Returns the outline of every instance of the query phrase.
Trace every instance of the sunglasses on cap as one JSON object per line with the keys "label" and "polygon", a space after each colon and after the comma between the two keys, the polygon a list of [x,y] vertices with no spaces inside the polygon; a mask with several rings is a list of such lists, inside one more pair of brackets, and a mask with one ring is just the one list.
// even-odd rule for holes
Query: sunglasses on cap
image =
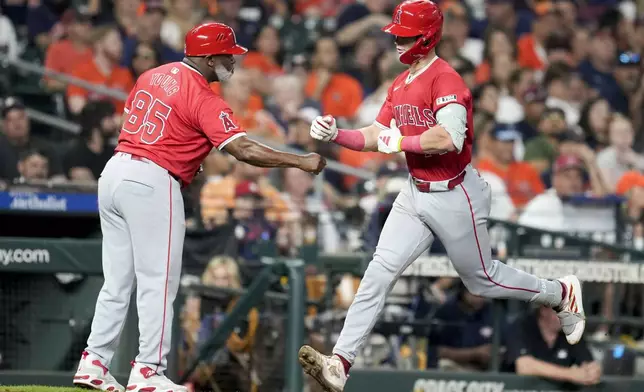
{"label": "sunglasses on cap", "polygon": [[641,62],[641,57],[639,54],[632,52],[624,52],[620,54],[619,53],[618,60],[619,64],[624,65],[639,65]]}

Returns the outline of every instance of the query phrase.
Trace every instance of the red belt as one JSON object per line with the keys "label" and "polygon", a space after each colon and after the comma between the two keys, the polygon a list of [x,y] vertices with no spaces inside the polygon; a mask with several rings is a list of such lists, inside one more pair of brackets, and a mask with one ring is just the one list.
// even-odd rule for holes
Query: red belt
{"label": "red belt", "polygon": [[[437,182],[428,181],[430,182],[422,182],[412,177],[414,184],[418,190],[420,192],[424,193],[428,193],[432,192],[431,188],[431,184]],[[456,177],[450,180],[447,184],[447,190],[451,190],[462,183],[465,177],[466,172],[465,170]]]}
{"label": "red belt", "polygon": [[[147,163],[147,162],[151,161],[150,159],[145,157],[139,156],[135,154],[129,153],[125,153],[130,155],[130,159]],[[166,168],[166,170],[170,176],[179,182],[180,186],[184,185],[183,184],[179,176],[175,175],[168,170]],[[116,151],[114,155],[115,155],[121,152],[120,151]]]}

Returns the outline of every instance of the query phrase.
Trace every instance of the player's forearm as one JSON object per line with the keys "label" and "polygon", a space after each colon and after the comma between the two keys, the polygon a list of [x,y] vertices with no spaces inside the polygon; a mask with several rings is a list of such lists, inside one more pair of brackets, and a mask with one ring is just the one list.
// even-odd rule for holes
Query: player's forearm
{"label": "player's forearm", "polygon": [[258,167],[275,168],[293,167],[300,168],[302,159],[303,158],[299,155],[279,151],[245,137],[242,137],[228,144],[224,149],[238,160]]}
{"label": "player's forearm", "polygon": [[333,141],[337,144],[355,151],[378,151],[377,146],[377,139],[380,129],[374,125],[370,125],[370,126],[354,130],[342,129],[338,129],[338,133],[336,137]]}
{"label": "player's forearm", "polygon": [[476,350],[472,348],[455,348],[443,346],[438,346],[438,357],[442,359],[448,359],[458,363],[467,363],[476,362],[478,357],[477,358]]}
{"label": "player's forearm", "polygon": [[515,365],[517,375],[534,376],[541,377],[553,380],[567,382],[571,382],[571,373],[569,368],[549,363],[535,358],[531,356],[522,356],[516,360]]}

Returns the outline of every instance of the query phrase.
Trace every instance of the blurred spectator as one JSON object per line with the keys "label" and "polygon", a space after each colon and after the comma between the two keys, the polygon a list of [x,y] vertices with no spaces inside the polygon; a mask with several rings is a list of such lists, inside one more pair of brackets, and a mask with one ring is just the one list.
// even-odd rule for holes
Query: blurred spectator
{"label": "blurred spectator", "polygon": [[507,358],[508,364],[515,368],[516,373],[520,375],[541,377],[549,380],[568,384],[566,389],[571,388],[569,384],[583,385],[594,385],[600,382],[601,370],[599,363],[595,362],[586,343],[582,341],[575,345],[569,345],[561,329],[561,324],[556,314],[551,308],[540,307],[531,313],[517,320],[511,327],[507,343]]}
{"label": "blurred spectator", "polygon": [[206,229],[210,229],[219,224],[226,223],[228,218],[228,210],[234,208],[235,189],[240,182],[247,181],[254,182],[259,186],[259,190],[266,202],[266,216],[269,221],[280,221],[289,210],[286,203],[278,190],[268,183],[264,169],[252,166],[245,163],[239,162],[234,164],[233,172],[218,180],[210,181],[204,185],[201,191],[201,211],[203,224]]}
{"label": "blurred spectator", "polygon": [[628,222],[632,225],[633,245],[636,249],[644,249],[644,174],[634,171],[630,171],[623,174],[616,185],[615,193],[626,198],[625,215]]}
{"label": "blurred spectator", "polygon": [[155,48],[159,53],[161,63],[166,63],[183,60],[183,51],[177,51],[162,42],[161,37],[161,27],[166,10],[159,5],[153,8],[149,7],[146,10],[137,20],[136,35],[130,36],[123,41],[123,52],[121,58],[120,64],[125,67],[131,67],[137,46],[141,43],[147,44]]}
{"label": "blurred spectator", "polygon": [[621,90],[621,94],[614,97],[622,101],[614,103],[613,106],[617,111],[625,115],[634,114],[641,111],[641,105],[631,108],[630,103],[634,94],[640,89],[640,83],[642,75],[641,68],[641,58],[639,54],[632,52],[621,52],[618,56],[614,71],[614,77]]}
{"label": "blurred spectator", "polygon": [[[19,48],[16,31],[12,22],[8,17],[0,13],[0,53],[6,55],[12,60],[17,58],[19,54]],[[1,8],[0,12],[2,12]]]}
{"label": "blurred spectator", "polygon": [[536,70],[543,70],[548,63],[548,58],[545,57],[545,43],[550,34],[560,28],[561,24],[561,16],[553,4],[549,0],[535,5],[535,13],[537,17],[532,24],[532,32],[524,35],[520,37],[517,43],[518,51],[518,63],[521,67]]}
{"label": "blurred spectator", "polygon": [[337,31],[335,35],[338,44],[345,52],[352,47],[362,38],[372,33],[380,36],[380,42],[384,45],[390,44],[390,40],[380,29],[392,21],[388,8],[389,4],[388,0],[366,0],[362,3],[354,3],[347,6],[337,17]]}
{"label": "blurred spectator", "polygon": [[456,295],[440,306],[434,317],[437,324],[430,337],[431,344],[430,353],[428,357],[430,367],[433,362],[437,362],[438,368],[444,370],[477,371],[488,369],[492,352],[493,320],[493,313],[489,300],[472,294],[461,284]]}
{"label": "blurred spectator", "polygon": [[294,117],[289,123],[288,128],[287,144],[292,147],[306,151],[313,152],[318,150],[318,144],[316,140],[310,137],[310,127],[315,118],[321,114],[316,108],[310,107],[304,107],[298,111]]}
{"label": "blurred spectator", "polygon": [[[520,101],[522,105],[523,120],[517,124],[517,128],[521,133],[523,142],[526,142],[538,135],[537,127],[541,117],[545,109],[545,102],[547,98],[547,92],[539,86],[534,85],[525,91]],[[516,159],[523,159],[523,154],[520,155],[522,156],[516,155]]]}
{"label": "blurred spectator", "polygon": [[66,12],[71,5],[71,0],[30,0],[29,5],[27,19],[29,41],[33,43],[43,52],[52,43],[62,38],[66,32],[66,26],[68,22]]}
{"label": "blurred spectator", "polygon": [[378,67],[377,67],[381,52],[376,39],[372,36],[367,36],[360,39],[357,43],[354,51],[345,67],[347,74],[356,79],[361,85],[364,95],[371,94],[377,87],[379,82]]}
{"label": "blurred spectator", "polygon": [[492,59],[490,62],[491,71],[490,80],[499,87],[501,94],[505,95],[509,93],[510,76],[517,69],[517,65],[513,57],[508,54],[500,54]]}
{"label": "blurred spectator", "polygon": [[376,90],[362,101],[357,113],[356,126],[361,127],[371,125],[379,112],[386,99],[389,89],[396,77],[406,70],[406,66],[397,60],[397,54],[394,52],[388,52],[380,59],[379,68],[381,69],[382,81]]}
{"label": "blurred spectator", "polygon": [[590,179],[589,184],[590,194],[595,197],[602,197],[608,193],[600,171],[596,164],[594,152],[585,145],[579,144],[570,149],[576,155],[562,155],[558,157],[553,167],[552,182],[553,187],[528,202],[519,218],[519,224],[546,230],[559,231],[584,231],[590,227],[582,227],[578,225],[586,219],[594,220],[592,210],[585,211],[581,209],[567,209],[564,204],[571,196],[582,195],[585,190],[584,177],[586,173]]}
{"label": "blurred spectator", "polygon": [[17,178],[21,175],[18,170],[19,160],[22,154],[26,151],[39,151],[39,154],[44,155],[48,163],[48,173],[52,180],[59,181],[64,181],[65,177],[62,175],[62,171],[59,159],[51,145],[45,141],[39,139],[32,136],[30,130],[31,125],[23,104],[16,98],[10,97],[3,100],[0,106],[2,113],[2,132],[0,135],[0,178],[10,180]]}
{"label": "blurred spectator", "polygon": [[162,23],[160,35],[163,42],[175,51],[182,53],[184,49],[184,39],[187,32],[196,25],[198,24],[202,17],[202,13],[198,7],[195,0],[170,0],[169,5],[168,14]]}
{"label": "blurred spectator", "polygon": [[49,177],[49,162],[44,152],[34,149],[30,149],[22,152],[19,159],[17,168],[20,175],[16,180],[20,183],[47,180]]}
{"label": "blurred spectator", "polygon": [[220,83],[216,82],[211,84],[212,90],[222,96],[231,108],[242,127],[250,133],[269,139],[280,142],[284,140],[285,131],[277,122],[270,113],[264,110],[264,106],[262,98],[258,95],[253,93],[251,74],[245,69],[236,69],[230,80]]}
{"label": "blurred spectator", "polygon": [[575,26],[575,30],[571,33],[572,35],[572,40],[571,44],[572,50],[572,56],[573,60],[571,65],[578,67],[587,57],[590,51],[591,44],[590,43],[590,33],[588,29],[579,26]]}
{"label": "blurred spectator", "polygon": [[606,99],[600,97],[589,100],[582,109],[579,125],[584,133],[585,143],[597,152],[607,146],[609,142],[608,129],[608,125],[611,118],[611,110],[610,105]]}
{"label": "blurred spectator", "polygon": [[272,93],[271,91],[272,102],[268,105],[267,109],[281,128],[288,129],[291,122],[297,120],[299,112],[302,108],[311,108],[319,112],[322,110],[318,102],[305,97],[304,88],[304,83],[301,79],[294,75],[285,74],[277,77],[272,80]]}
{"label": "blurred spectator", "polygon": [[[256,308],[252,308],[245,319],[226,340],[225,346],[201,363],[189,381],[189,387],[193,390],[211,390],[249,392],[257,387],[252,385],[255,380],[252,353],[259,324],[259,313]],[[234,306],[238,297],[235,295],[225,294],[216,299],[193,297],[188,298],[182,314],[182,324],[184,331],[183,351],[181,356],[184,364],[193,361],[197,356],[199,348],[203,347]],[[241,282],[238,265],[231,257],[219,256],[212,259],[209,263],[201,278],[201,282],[204,286],[228,289],[241,289]],[[194,333],[197,327],[199,332]]]}
{"label": "blurred spectator", "polygon": [[265,76],[274,76],[283,73],[279,60],[280,50],[281,50],[279,32],[275,27],[268,25],[262,28],[255,42],[255,46],[256,50],[248,53],[243,57],[242,66],[247,69],[258,70]]}
{"label": "blurred spectator", "polygon": [[498,108],[496,112],[496,121],[502,123],[514,124],[523,120],[525,115],[522,104],[524,95],[534,84],[534,73],[529,69],[521,68],[512,72],[509,77],[508,84],[508,93],[500,97],[498,103]]}
{"label": "blurred spectator", "polygon": [[315,50],[312,60],[312,70],[308,78],[305,88],[307,96],[321,103],[324,113],[339,118],[353,119],[363,98],[362,88],[357,80],[346,74],[338,72],[340,58],[337,45],[332,38],[326,37],[318,40],[315,45]]}
{"label": "blurred spectator", "polygon": [[[94,57],[92,61],[77,64],[73,69],[72,76],[97,85],[121,90],[126,94],[133,88],[134,82],[131,74],[128,69],[119,66],[122,53],[122,43],[117,29],[111,26],[106,26],[95,29],[93,38],[94,48]],[[79,86],[69,85],[67,89],[67,98],[70,111],[75,115],[79,114],[87,102],[91,100],[99,100],[105,97],[99,92],[87,90]],[[112,99],[118,113],[123,112],[124,101],[117,99]]]}
{"label": "blurred spectator", "polygon": [[547,58],[547,64],[563,63],[575,68],[578,64],[578,63],[573,55],[573,49],[570,42],[571,38],[570,36],[559,33],[553,33],[547,37],[544,43],[544,48]]}
{"label": "blurred spectator", "polygon": [[232,213],[232,219],[235,226],[234,230],[239,246],[239,255],[242,260],[249,261],[259,261],[259,256],[256,245],[261,242],[274,241],[276,233],[276,227],[270,224],[266,219],[264,213],[265,209],[264,200],[258,185],[254,182],[248,181],[242,181],[237,184],[235,188],[235,194],[234,207]]}
{"label": "blurred spectator", "polygon": [[616,55],[616,44],[614,39],[610,34],[599,31],[592,35],[590,50],[588,56],[588,60],[581,63],[578,69],[584,81],[610,103],[614,110],[628,114],[628,102],[623,93],[613,74]]}
{"label": "blurred spectator", "polygon": [[483,83],[489,81],[492,75],[491,72],[491,64],[497,56],[509,55],[511,58],[515,58],[516,54],[516,48],[513,43],[511,36],[503,30],[499,29],[491,29],[486,33],[484,42],[483,61],[478,66],[476,72],[476,83]]}
{"label": "blurred spectator", "polygon": [[488,25],[494,28],[503,30],[514,37],[519,37],[531,31],[531,18],[526,12],[515,10],[515,1],[507,0],[489,0],[485,2],[485,9],[488,22]]}
{"label": "blurred spectator", "polygon": [[545,190],[538,171],[528,163],[517,161],[513,158],[514,143],[521,140],[521,134],[514,126],[510,126],[506,124],[498,124],[492,132],[492,139],[494,140],[491,145],[493,154],[479,160],[477,167],[480,171],[488,171],[493,173],[500,177],[504,182],[506,186],[507,192],[511,198],[514,205],[520,209],[534,197]]}
{"label": "blurred spectator", "polygon": [[620,115],[614,115],[609,125],[609,137],[610,145],[597,154],[597,163],[601,170],[608,186],[611,192],[615,191],[615,187],[620,179],[627,171],[632,170],[644,171],[644,156],[635,152],[632,148],[634,140],[634,130],[631,121],[627,118]]}
{"label": "blurred spectator", "polygon": [[137,43],[132,61],[130,70],[135,80],[143,73],[160,65],[160,55],[157,49],[152,45],[144,43]]}
{"label": "blurred spectator", "polygon": [[490,132],[494,126],[495,115],[498,111],[499,95],[500,95],[498,87],[492,83],[484,83],[476,88],[472,93],[475,107],[474,114],[475,151],[475,158],[478,159],[485,157],[488,153],[491,153],[490,146]]}
{"label": "blurred spectator", "polygon": [[136,33],[137,25],[137,21],[142,4],[142,0],[113,0],[113,7],[112,12],[101,12],[96,15],[97,22],[101,25],[115,25],[123,38],[137,34]]}
{"label": "blurred spectator", "polygon": [[120,119],[115,112],[114,105],[109,101],[98,101],[88,103],[83,109],[80,116],[81,133],[79,138],[65,155],[63,159],[64,170],[70,180],[86,183],[96,182],[107,162],[114,154],[114,146],[113,142],[119,131]]}
{"label": "blurred spectator", "polygon": [[243,4],[243,0],[225,0],[223,1],[207,1],[208,7],[208,11],[213,21],[223,23],[233,28],[236,36],[236,40],[239,45],[246,47],[253,47],[254,39],[258,34],[262,25],[265,21],[261,17],[261,11],[254,14],[253,17],[242,17],[246,16],[240,12]]}
{"label": "blurred spectator", "polygon": [[[45,63],[46,68],[60,73],[71,74],[76,66],[92,62],[92,49],[90,44],[91,34],[91,20],[89,16],[78,11],[69,10],[73,13],[67,32],[66,37],[49,45],[46,52]],[[50,91],[65,91],[66,85],[64,82],[51,78],[44,78],[44,82]]]}
{"label": "blurred spectator", "polygon": [[524,160],[530,162],[538,171],[543,172],[551,168],[558,154],[558,148],[560,140],[565,136],[567,129],[564,111],[558,108],[547,108],[543,112],[538,124],[537,128],[539,135],[531,139],[525,146],[525,151]]}
{"label": "blurred spectator", "polygon": [[470,26],[466,8],[458,2],[451,2],[447,4],[444,14],[445,18],[445,24],[443,32],[444,36],[452,39],[457,49],[459,54],[468,60],[476,66],[482,62],[483,58],[483,41],[479,39],[470,37]]}
{"label": "blurred spectator", "polygon": [[550,65],[545,74],[543,82],[548,92],[548,97],[545,103],[548,108],[559,108],[564,112],[566,121],[569,127],[573,127],[577,125],[580,119],[580,108],[572,102],[571,95],[572,68],[564,63],[555,63]]}
{"label": "blurred spectator", "polygon": [[[324,252],[332,252],[340,249],[340,238],[338,230],[333,221],[328,207],[324,204],[324,200],[319,199],[311,196],[313,189],[313,175],[300,170],[292,168],[287,168],[282,171],[283,176],[282,179],[284,192],[283,197],[289,204],[291,210],[304,217],[308,212],[317,219],[319,230],[317,234],[318,243]],[[311,242],[307,239],[301,239],[306,242]]]}

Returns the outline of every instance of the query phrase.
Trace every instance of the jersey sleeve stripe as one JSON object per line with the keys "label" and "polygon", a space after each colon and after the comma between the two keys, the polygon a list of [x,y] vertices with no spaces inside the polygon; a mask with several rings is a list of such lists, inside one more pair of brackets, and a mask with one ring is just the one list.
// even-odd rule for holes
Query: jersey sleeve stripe
{"label": "jersey sleeve stripe", "polygon": [[246,133],[245,132],[241,132],[233,135],[224,141],[217,147],[219,149],[217,150],[222,150],[227,144],[240,137],[245,136],[246,136]]}

